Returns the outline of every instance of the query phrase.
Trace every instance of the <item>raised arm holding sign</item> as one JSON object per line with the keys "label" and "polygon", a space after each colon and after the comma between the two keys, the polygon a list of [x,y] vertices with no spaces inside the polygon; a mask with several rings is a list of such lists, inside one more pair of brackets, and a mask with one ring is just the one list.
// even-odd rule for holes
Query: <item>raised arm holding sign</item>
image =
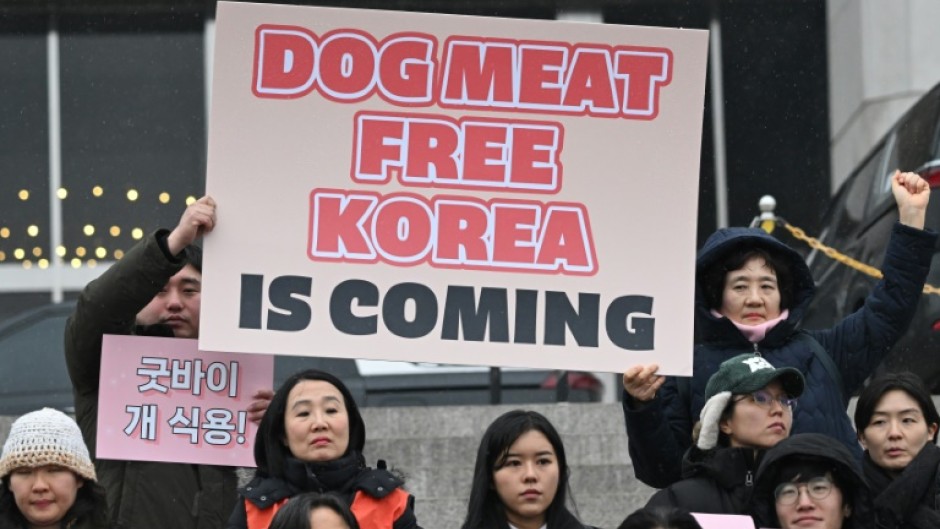
{"label": "raised arm holding sign", "polygon": [[172,231],[160,230],[148,236],[99,277],[85,287],[66,326],[65,335],[66,362],[74,390],[76,417],[96,465],[99,481],[106,490],[112,522],[120,526],[141,529],[163,529],[171,519],[174,527],[186,529],[219,529],[234,505],[236,479],[234,467],[96,459],[96,448],[99,408],[99,376],[103,335],[108,334],[135,334],[194,338],[198,336],[201,304],[201,250],[191,244],[199,236],[215,228],[215,203],[210,197],[204,197],[185,209],[178,225]]}

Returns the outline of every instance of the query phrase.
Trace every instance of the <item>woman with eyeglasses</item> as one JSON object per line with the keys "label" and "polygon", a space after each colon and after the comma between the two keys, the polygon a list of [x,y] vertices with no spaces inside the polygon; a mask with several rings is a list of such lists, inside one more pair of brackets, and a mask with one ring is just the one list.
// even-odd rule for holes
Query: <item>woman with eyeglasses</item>
{"label": "woman with eyeglasses", "polygon": [[940,416],[929,393],[919,377],[909,372],[883,374],[874,378],[859,396],[855,414],[855,422],[859,438],[866,450],[863,465],[864,474],[871,490],[873,515],[879,529],[940,529],[940,448],[936,445]]}
{"label": "woman with eyeglasses", "polygon": [[807,433],[794,435],[767,451],[759,467],[755,481],[753,504],[754,515],[759,527],[790,529],[862,529],[868,527],[871,519],[865,506],[867,487],[857,460],[842,443],[827,435]]}
{"label": "woman with eyeglasses", "polygon": [[793,408],[804,389],[804,377],[794,368],[776,368],[757,354],[744,354],[725,361],[709,380],[706,389],[707,401],[702,411],[694,446],[686,454],[683,463],[684,479],[658,492],[649,501],[646,507],[665,506],[679,507],[692,512],[723,514],[749,514],[754,475],[763,452],[789,436],[793,418]]}

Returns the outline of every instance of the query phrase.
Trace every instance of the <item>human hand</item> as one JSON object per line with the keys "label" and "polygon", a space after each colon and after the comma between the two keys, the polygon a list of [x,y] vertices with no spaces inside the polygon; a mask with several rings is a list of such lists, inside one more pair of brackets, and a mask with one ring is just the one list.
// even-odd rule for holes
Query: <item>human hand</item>
{"label": "human hand", "polygon": [[916,173],[896,171],[891,180],[892,192],[898,207],[899,215],[899,221],[903,224],[919,229],[923,229],[925,225],[925,216],[930,194],[930,187],[927,182]]}
{"label": "human hand", "polygon": [[184,248],[192,243],[195,239],[212,231],[216,222],[216,203],[211,197],[207,195],[188,206],[181,216],[179,223],[167,237],[167,247],[172,255],[177,256]]}
{"label": "human hand", "polygon": [[252,396],[252,401],[247,408],[249,420],[256,424],[260,423],[273,398],[274,392],[270,389],[262,389],[255,392]]}
{"label": "human hand", "polygon": [[635,400],[641,402],[647,402],[654,399],[657,391],[665,381],[665,377],[655,374],[659,368],[657,364],[650,364],[645,366],[639,365],[631,367],[623,374],[623,385],[628,394]]}

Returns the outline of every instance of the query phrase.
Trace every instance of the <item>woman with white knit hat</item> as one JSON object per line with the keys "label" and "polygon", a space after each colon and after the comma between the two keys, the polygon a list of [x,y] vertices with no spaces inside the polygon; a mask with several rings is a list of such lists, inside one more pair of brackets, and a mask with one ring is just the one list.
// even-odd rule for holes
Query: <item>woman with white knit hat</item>
{"label": "woman with white knit hat", "polygon": [[793,419],[793,407],[805,388],[804,376],[795,368],[776,368],[760,355],[751,353],[737,356],[725,361],[709,380],[706,387],[706,403],[701,412],[697,435],[683,462],[683,479],[654,495],[646,506],[674,506],[693,512],[724,514],[749,514],[755,474],[763,452],[789,436]]}
{"label": "woman with white knit hat", "polygon": [[73,529],[109,529],[104,489],[98,484],[94,467],[76,422],[57,410],[45,408],[21,416],[13,424],[0,456],[0,479],[2,486],[0,493],[0,529],[29,529],[50,528]]}

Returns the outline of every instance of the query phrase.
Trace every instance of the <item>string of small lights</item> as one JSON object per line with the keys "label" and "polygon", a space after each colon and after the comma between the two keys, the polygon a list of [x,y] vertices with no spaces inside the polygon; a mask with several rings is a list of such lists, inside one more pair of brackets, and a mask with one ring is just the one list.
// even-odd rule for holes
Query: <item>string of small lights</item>
{"label": "string of small lights", "polygon": [[[11,239],[15,239],[16,234],[10,226],[0,225],[0,263],[19,262],[25,270],[35,267],[46,269],[51,265],[48,253],[42,246],[14,243]],[[70,249],[63,245],[56,246],[54,253],[73,268],[96,267],[99,261],[108,259],[119,260],[124,256],[124,248],[113,248],[109,249],[102,245],[83,245],[79,244]],[[92,224],[85,224],[80,231],[89,239],[106,232],[113,240],[128,234],[134,241],[142,239],[145,231],[137,226],[123,227],[116,224],[109,226],[96,226]],[[17,199],[25,203],[34,200],[45,199],[45,195],[37,197],[28,189],[21,189],[16,192]],[[141,193],[136,189],[126,189],[125,195],[127,202],[136,203],[142,200]],[[25,233],[29,240],[40,237],[40,227],[34,223],[25,227]],[[155,197],[160,204],[171,205],[171,194],[163,190]],[[65,201],[69,196],[69,190],[62,186],[55,193],[58,200]],[[104,187],[96,185],[91,190],[92,197],[100,198],[105,195]],[[196,201],[196,197],[189,195],[184,200],[186,207]]]}

